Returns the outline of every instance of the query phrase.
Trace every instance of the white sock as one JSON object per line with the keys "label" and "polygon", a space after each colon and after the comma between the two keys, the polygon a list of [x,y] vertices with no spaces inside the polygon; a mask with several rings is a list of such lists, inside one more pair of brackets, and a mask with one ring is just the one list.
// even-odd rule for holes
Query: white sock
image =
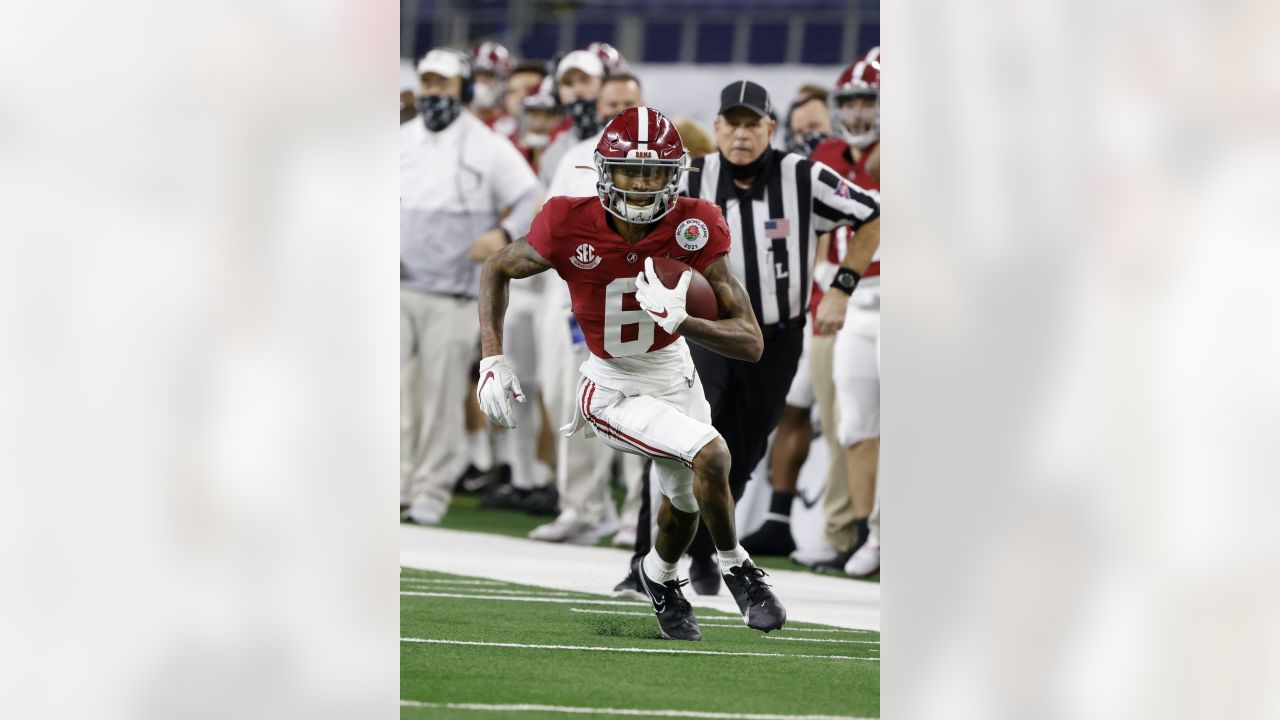
{"label": "white sock", "polygon": [[642,569],[648,578],[659,583],[664,583],[675,579],[677,574],[677,564],[665,562],[657,553],[655,548],[648,553],[642,561]]}
{"label": "white sock", "polygon": [[487,430],[480,430],[467,433],[467,438],[470,463],[481,471],[487,471],[492,468],[493,464],[492,450]]}
{"label": "white sock", "polygon": [[492,462],[497,465],[513,464],[508,449],[508,441],[506,437],[511,430],[499,429],[494,432],[493,436],[494,440],[492,444]]}
{"label": "white sock", "polygon": [[549,466],[541,460],[534,460],[533,465],[532,474],[534,483],[536,487],[545,487],[554,485],[554,474]]}
{"label": "white sock", "polygon": [[749,555],[741,545],[736,545],[734,549],[728,551],[718,550],[718,556],[722,574],[730,574],[731,568],[740,566],[749,559]]}

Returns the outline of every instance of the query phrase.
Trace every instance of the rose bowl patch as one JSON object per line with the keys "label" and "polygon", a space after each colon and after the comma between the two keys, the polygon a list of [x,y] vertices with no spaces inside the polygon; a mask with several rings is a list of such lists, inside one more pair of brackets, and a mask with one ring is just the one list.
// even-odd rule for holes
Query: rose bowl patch
{"label": "rose bowl patch", "polygon": [[709,233],[706,223],[693,217],[685,220],[678,225],[675,232],[675,237],[678,244],[683,248],[690,251],[696,251],[702,249],[709,240]]}

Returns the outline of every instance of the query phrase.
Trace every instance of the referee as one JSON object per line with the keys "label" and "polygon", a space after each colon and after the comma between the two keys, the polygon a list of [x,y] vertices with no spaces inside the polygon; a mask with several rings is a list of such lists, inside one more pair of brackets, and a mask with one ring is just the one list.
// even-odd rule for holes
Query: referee
{"label": "referee", "polygon": [[[778,423],[804,344],[804,332],[818,235],[848,224],[855,232],[847,254],[851,262],[839,271],[832,287],[849,295],[879,242],[879,204],[871,195],[841,178],[826,165],[769,146],[777,126],[768,92],[754,81],[735,81],[722,90],[715,131],[719,152],[691,161],[700,172],[684,174],[682,189],[687,195],[717,203],[726,219],[733,240],[728,260],[732,272],[745,286],[764,337],[764,353],[757,363],[733,360],[690,342],[691,353],[712,411],[712,423],[728,444],[732,459],[729,481],[734,501],[740,498],[750,475],[766,451],[769,436]],[[705,595],[718,593],[721,581],[714,545],[704,525],[688,551],[693,558],[689,578],[696,592]],[[648,518],[640,518],[636,552],[648,552]],[[629,577],[614,592],[629,590]]]}

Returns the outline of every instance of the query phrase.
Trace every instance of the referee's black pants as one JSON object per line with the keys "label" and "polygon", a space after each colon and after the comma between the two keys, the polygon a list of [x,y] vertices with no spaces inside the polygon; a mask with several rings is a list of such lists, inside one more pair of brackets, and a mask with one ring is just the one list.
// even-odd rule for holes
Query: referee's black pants
{"label": "referee's black pants", "polygon": [[[785,401],[803,349],[805,328],[803,322],[793,322],[784,327],[770,326],[764,329],[764,349],[760,361],[753,363],[728,358],[689,341],[690,351],[711,409],[712,424],[725,440],[731,455],[730,490],[735,503],[742,495],[750,475],[765,454],[769,436],[776,427],[785,408]],[[649,490],[649,467],[646,463],[641,512],[637,529],[636,556],[647,554],[651,548]],[[704,558],[717,552],[705,523],[701,523],[688,554]]]}

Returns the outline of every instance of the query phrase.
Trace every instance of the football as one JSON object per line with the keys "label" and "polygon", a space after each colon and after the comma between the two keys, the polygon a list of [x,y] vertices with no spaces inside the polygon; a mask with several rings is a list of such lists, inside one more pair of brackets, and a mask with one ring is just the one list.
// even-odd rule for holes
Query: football
{"label": "football", "polygon": [[671,288],[675,287],[684,271],[692,269],[692,277],[686,293],[686,310],[690,316],[712,321],[719,320],[718,304],[714,292],[706,278],[688,265],[675,259],[654,257],[653,266],[664,286]]}

